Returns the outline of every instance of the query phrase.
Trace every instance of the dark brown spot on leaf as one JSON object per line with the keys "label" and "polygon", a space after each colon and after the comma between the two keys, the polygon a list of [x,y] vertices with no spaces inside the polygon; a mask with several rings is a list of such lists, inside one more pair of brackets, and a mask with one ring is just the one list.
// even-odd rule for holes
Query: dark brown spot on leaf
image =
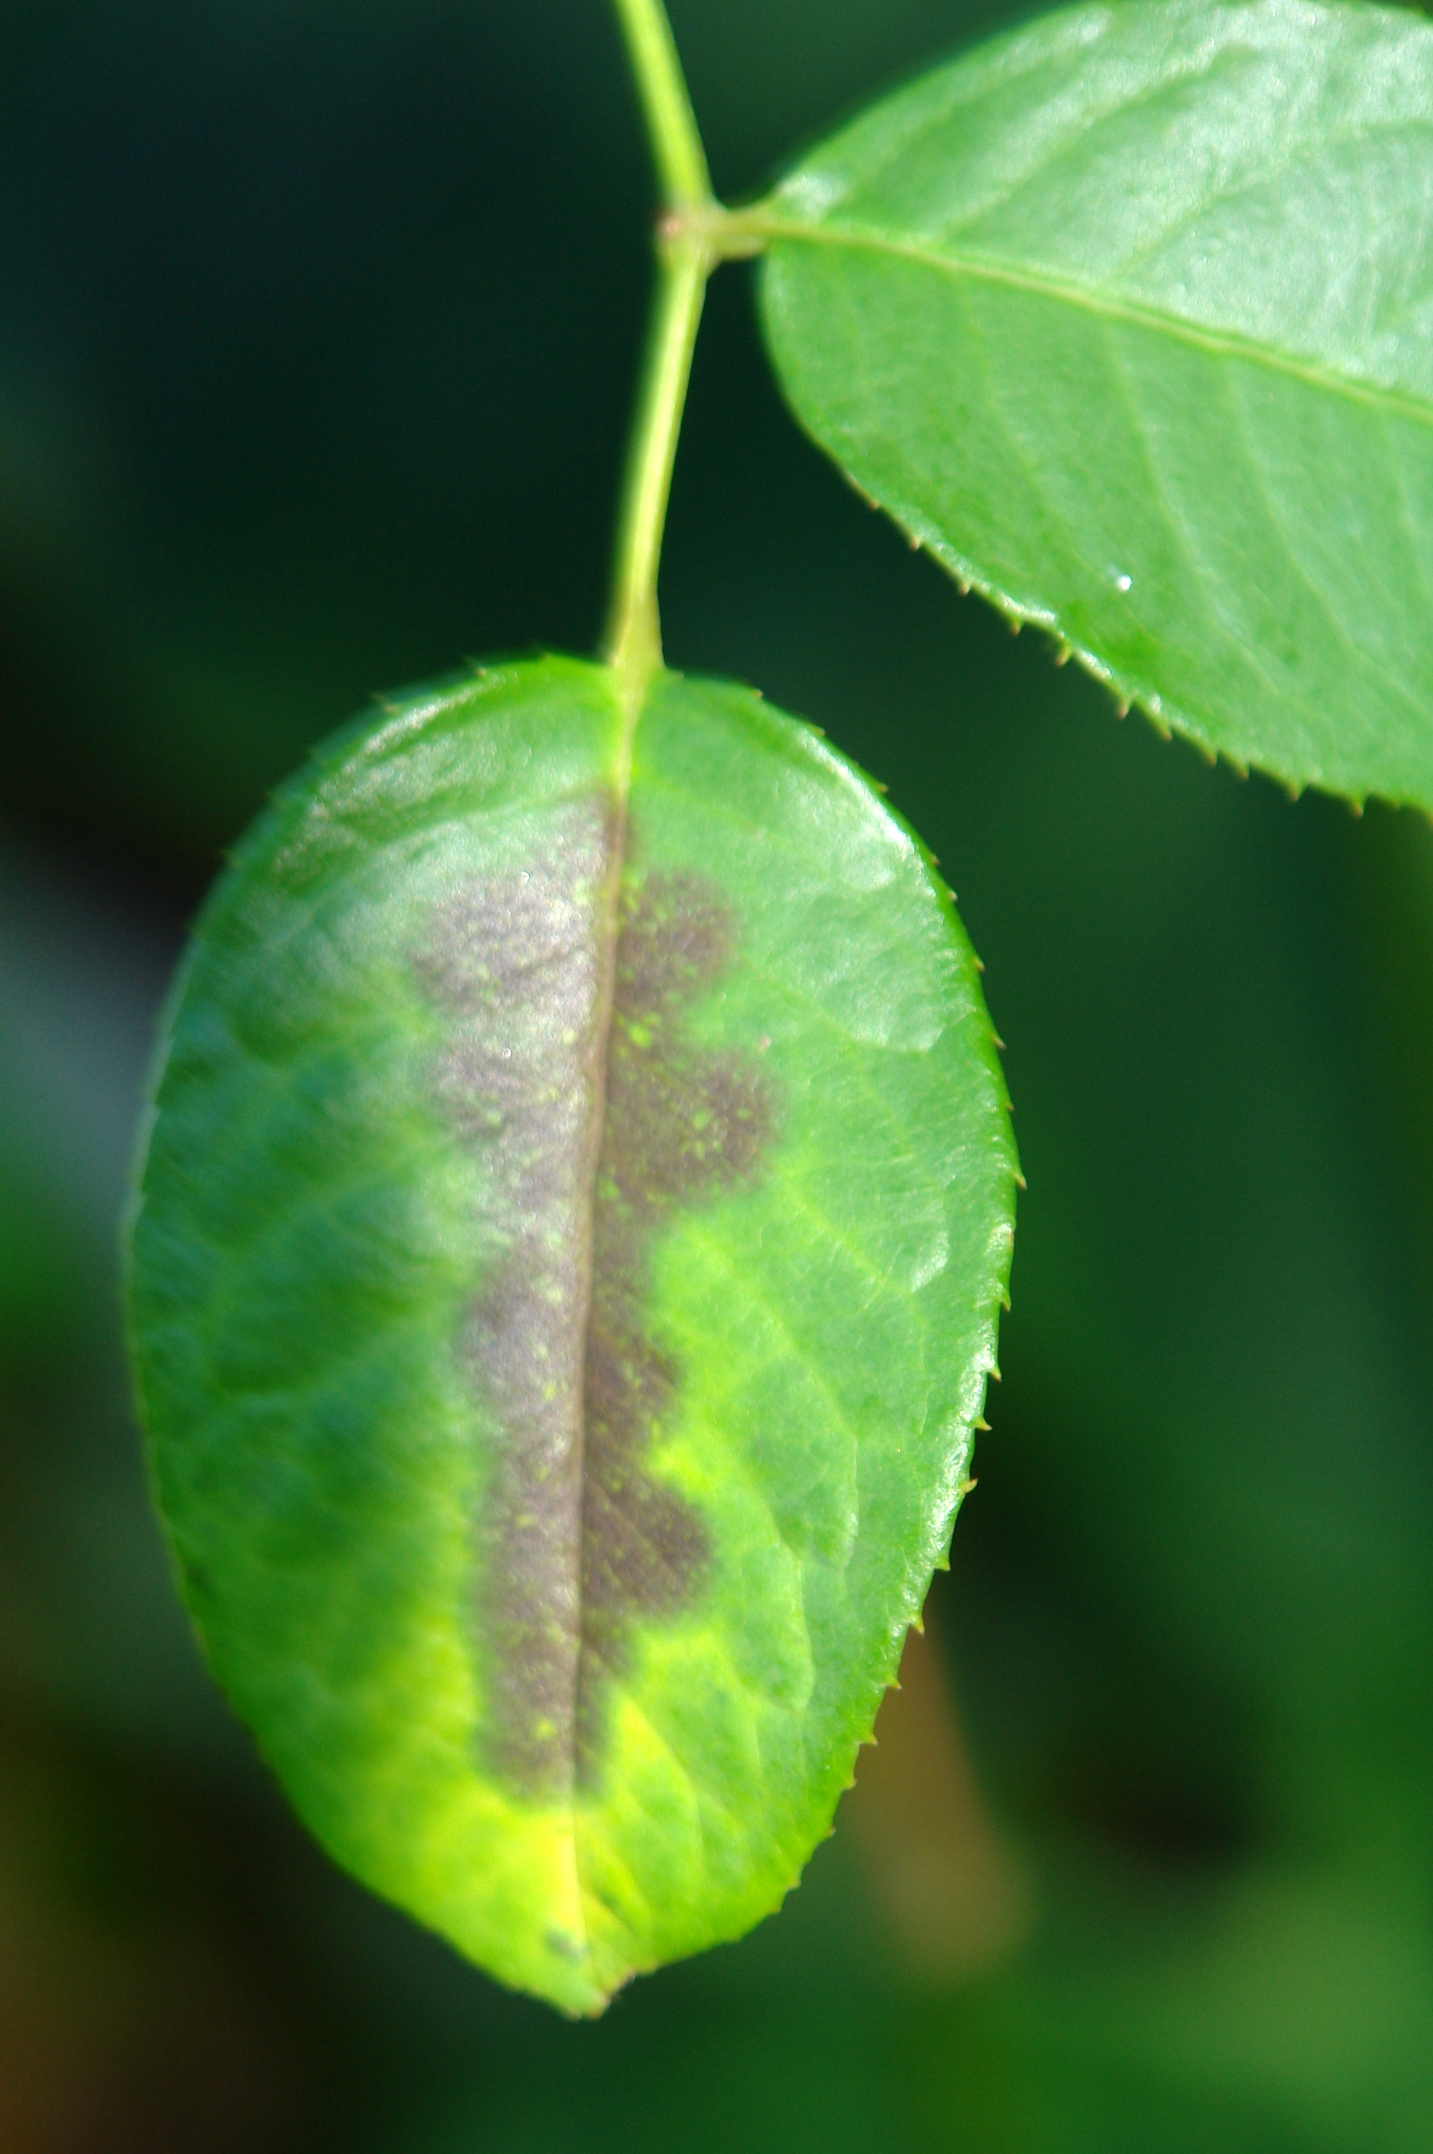
{"label": "dark brown spot on leaf", "polygon": [[611,851],[607,819],[599,807],[571,811],[541,865],[470,883],[440,908],[418,969],[429,991],[453,1022],[435,1074],[444,1110],[490,1169],[494,1262],[489,1282],[469,1314],[461,1349],[472,1379],[503,1433],[483,1493],[479,1530],[480,1618],[489,1687],[487,1746],[492,1767],[524,1787],[551,1786],[570,1777],[580,1619],[583,1328],[588,1297],[592,1126],[600,1089],[598,902]]}
{"label": "dark brown spot on leaf", "polygon": [[603,1697],[607,1681],[628,1671],[633,1624],[674,1614],[692,1604],[709,1552],[705,1528],[694,1509],[643,1472],[643,1454],[670,1409],[681,1371],[645,1334],[642,1317],[650,1243],[671,1210],[750,1176],[771,1128],[770,1090],[755,1065],[739,1054],[709,1052],[688,1042],[683,1029],[688,1010],[719,978],[733,954],[733,922],[716,891],[693,876],[650,875],[627,898],[619,936],[606,1070],[606,1106],[594,1206],[594,1267],[585,1370],[585,1459],[582,1552],[583,1651],[580,1658],[576,1735],[579,1778],[591,1780],[601,1749]]}
{"label": "dark brown spot on leaf", "polygon": [[465,1328],[464,1359],[503,1433],[482,1500],[480,1625],[488,1683],[486,1760],[510,1785],[545,1796],[593,1779],[600,1761],[607,1685],[630,1670],[633,1628],[691,1607],[709,1558],[708,1536],[696,1510],[645,1470],[647,1449],[671,1413],[681,1371],[644,1329],[651,1245],[672,1211],[751,1176],[771,1127],[770,1088],[747,1056],[702,1050],[685,1036],[686,1017],[731,963],[734,923],[718,893],[696,877],[650,875],[629,885],[622,904],[604,1061],[601,1021],[600,893],[612,842],[603,810],[574,810],[541,865],[471,884],[441,908],[418,968],[430,996],[452,1019],[436,1082],[447,1115],[489,1164],[495,1264]]}

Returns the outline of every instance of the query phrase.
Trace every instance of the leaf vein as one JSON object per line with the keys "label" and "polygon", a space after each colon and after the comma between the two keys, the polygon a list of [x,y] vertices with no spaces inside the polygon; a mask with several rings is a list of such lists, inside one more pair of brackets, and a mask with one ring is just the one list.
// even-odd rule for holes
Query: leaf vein
{"label": "leaf vein", "polygon": [[1404,417],[1414,424],[1433,429],[1433,405],[1409,392],[1358,379],[1236,332],[1214,329],[1150,304],[1104,293],[1050,271],[959,254],[858,226],[817,225],[760,214],[752,218],[752,229],[772,241],[837,247],[908,262],[946,277],[1021,292],[1067,305],[1113,323],[1125,323],[1219,357],[1239,359],[1336,396]]}

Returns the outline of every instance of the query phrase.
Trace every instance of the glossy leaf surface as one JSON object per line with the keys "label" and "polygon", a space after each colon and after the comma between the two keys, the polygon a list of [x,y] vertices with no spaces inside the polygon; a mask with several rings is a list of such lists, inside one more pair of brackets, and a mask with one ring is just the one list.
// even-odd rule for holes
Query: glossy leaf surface
{"label": "glossy leaf surface", "polygon": [[404,700],[331,744],[254,829],[207,907],[175,1001],[133,1235],[133,1331],[156,1480],[187,1600],[217,1673],[309,1824],[342,1861],[498,1975],[575,2011],[595,2010],[629,1973],[742,1932],[779,1902],[824,1830],[951,1532],[1008,1272],[1015,1167],[1004,1096],[972,958],[948,898],[911,835],[819,737],[736,688],[660,675],[633,730],[606,669],[551,659],[502,668]]}
{"label": "glossy leaf surface", "polygon": [[779,231],[763,284],[770,341],[788,395],[808,429],[912,536],[1016,619],[1043,624],[1118,693],[1207,747],[1301,785],[1433,805],[1433,34],[1419,15],[1290,0],[1086,7],[1044,18],[915,82],[813,153],[772,198]]}

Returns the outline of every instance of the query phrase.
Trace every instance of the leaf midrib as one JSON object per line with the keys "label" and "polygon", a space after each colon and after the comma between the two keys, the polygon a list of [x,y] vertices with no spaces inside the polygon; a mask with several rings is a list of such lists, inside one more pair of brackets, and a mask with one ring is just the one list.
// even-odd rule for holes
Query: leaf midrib
{"label": "leaf midrib", "polygon": [[1218,358],[1234,359],[1433,430],[1433,404],[1411,394],[1355,378],[1236,332],[1213,329],[1164,309],[1101,291],[1096,287],[1043,269],[923,244],[871,227],[835,224],[815,225],[760,213],[751,218],[748,227],[768,241],[835,247],[906,261],[951,278],[1025,293],[1060,302],[1099,319],[1147,330]]}
{"label": "leaf midrib", "polygon": [[[610,779],[612,814],[609,857],[598,902],[599,985],[591,1051],[592,1116],[585,1175],[582,1267],[583,1281],[576,1436],[579,1447],[577,1486],[576,1585],[577,1631],[573,1658],[572,1739],[565,1810],[582,1942],[590,1958],[593,1950],[581,1841],[582,1806],[578,1799],[576,1733],[585,1659],[589,1652],[586,1597],[583,1590],[589,1514],[587,1459],[587,1368],[594,1286],[597,1194],[608,1106],[609,1066],[614,1024],[617,954],[621,928],[621,895],[629,847],[629,811],[636,735],[660,670],[654,676],[610,664],[604,669],[613,697],[617,722]],[[606,1996],[614,1985],[594,1975],[594,1980]]]}

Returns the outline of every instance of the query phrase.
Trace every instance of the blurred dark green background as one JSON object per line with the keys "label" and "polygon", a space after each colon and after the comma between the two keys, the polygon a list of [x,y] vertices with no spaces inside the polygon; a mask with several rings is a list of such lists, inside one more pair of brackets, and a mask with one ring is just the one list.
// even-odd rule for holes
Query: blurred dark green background
{"label": "blurred dark green background", "polygon": [[[659,2149],[925,2154],[1368,2154],[1433,2148],[1433,832],[1411,817],[1286,798],[1169,746],[957,592],[846,490],[784,417],[759,355],[746,270],[713,287],[677,479],[663,596],[672,663],[738,675],[821,726],[883,781],[939,853],[987,966],[1028,1174],[1000,1387],[907,1715],[788,1909],[745,1943],[635,1986],[599,2025],[571,2027],[496,1988],[338,1876],[292,1824],[196,1661],[149,1517],[118,1347],[115,1223],[158,996],[218,855],[308,743],[382,689],[496,648],[592,646],[647,279],[648,171],[620,49],[601,0],[6,0],[0,19],[0,2137],[4,2153],[644,2154]],[[720,190],[754,190],[804,137],[1001,14],[966,0],[672,0]]]}

